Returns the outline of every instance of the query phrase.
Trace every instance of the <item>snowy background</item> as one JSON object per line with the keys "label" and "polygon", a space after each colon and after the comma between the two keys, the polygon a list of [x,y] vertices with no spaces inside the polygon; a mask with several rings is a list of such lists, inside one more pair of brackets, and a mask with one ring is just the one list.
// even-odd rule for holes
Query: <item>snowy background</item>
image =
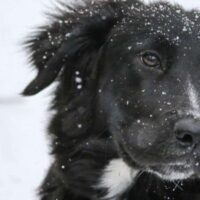
{"label": "snowy background", "polygon": [[[36,190],[45,175],[51,160],[48,154],[49,150],[48,145],[48,139],[45,130],[51,114],[48,110],[48,104],[51,98],[51,93],[52,87],[33,97],[24,98],[19,95],[28,82],[34,77],[35,73],[31,68],[27,61],[26,54],[21,45],[24,38],[31,32],[31,28],[44,22],[45,18],[43,12],[53,4],[54,0],[0,0],[0,200],[37,200]],[[200,0],[171,0],[171,2],[178,2],[188,9],[193,8],[200,8]]]}

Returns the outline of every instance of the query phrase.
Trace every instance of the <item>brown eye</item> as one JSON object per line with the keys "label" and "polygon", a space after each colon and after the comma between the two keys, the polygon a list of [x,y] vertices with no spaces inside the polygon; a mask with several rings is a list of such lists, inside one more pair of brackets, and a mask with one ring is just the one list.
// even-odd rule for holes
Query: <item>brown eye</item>
{"label": "brown eye", "polygon": [[141,60],[143,63],[144,64],[149,67],[160,67],[161,65],[160,57],[155,53],[153,52],[146,52],[141,55]]}

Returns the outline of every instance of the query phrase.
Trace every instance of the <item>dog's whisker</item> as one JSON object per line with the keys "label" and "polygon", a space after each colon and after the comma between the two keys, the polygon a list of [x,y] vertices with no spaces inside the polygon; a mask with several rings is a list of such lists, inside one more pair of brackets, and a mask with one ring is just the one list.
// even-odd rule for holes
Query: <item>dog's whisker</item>
{"label": "dog's whisker", "polygon": [[183,182],[181,181],[173,181],[174,185],[175,185],[173,189],[174,192],[177,188],[182,191],[183,191],[183,189],[180,184]]}

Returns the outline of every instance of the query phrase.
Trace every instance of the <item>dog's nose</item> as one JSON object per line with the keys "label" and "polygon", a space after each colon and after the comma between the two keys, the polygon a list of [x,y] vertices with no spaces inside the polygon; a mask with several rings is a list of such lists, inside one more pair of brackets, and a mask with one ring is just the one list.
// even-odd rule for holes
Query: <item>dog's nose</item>
{"label": "dog's nose", "polygon": [[175,133],[176,138],[178,142],[181,146],[187,147],[191,147],[195,144],[200,142],[200,121],[198,121],[194,119],[180,119],[175,125],[174,131]]}

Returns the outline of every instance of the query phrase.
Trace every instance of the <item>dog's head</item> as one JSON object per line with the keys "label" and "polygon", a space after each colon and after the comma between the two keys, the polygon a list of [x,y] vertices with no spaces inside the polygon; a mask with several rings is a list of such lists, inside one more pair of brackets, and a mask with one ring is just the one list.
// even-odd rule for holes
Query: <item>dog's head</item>
{"label": "dog's head", "polygon": [[[33,52],[32,58],[39,71],[38,76],[24,91],[24,95],[32,95],[42,90],[59,77],[60,83],[57,94],[58,105],[65,105],[73,99],[80,103],[80,98],[89,93],[88,100],[84,97],[84,106],[91,105],[95,114],[100,119],[104,119],[105,126],[112,135],[120,154],[129,165],[142,170],[152,172],[165,179],[185,179],[199,174],[200,142],[200,79],[200,14],[196,11],[187,12],[178,6],[174,7],[166,3],[157,3],[146,5],[137,1],[114,2],[100,2],[102,3],[87,2],[85,6],[80,6],[73,12],[61,11],[61,15],[54,16],[52,25],[42,28],[42,31],[27,43]],[[93,104],[89,101],[92,95]],[[58,108],[62,111],[64,107]],[[84,112],[83,104],[82,111]]]}

